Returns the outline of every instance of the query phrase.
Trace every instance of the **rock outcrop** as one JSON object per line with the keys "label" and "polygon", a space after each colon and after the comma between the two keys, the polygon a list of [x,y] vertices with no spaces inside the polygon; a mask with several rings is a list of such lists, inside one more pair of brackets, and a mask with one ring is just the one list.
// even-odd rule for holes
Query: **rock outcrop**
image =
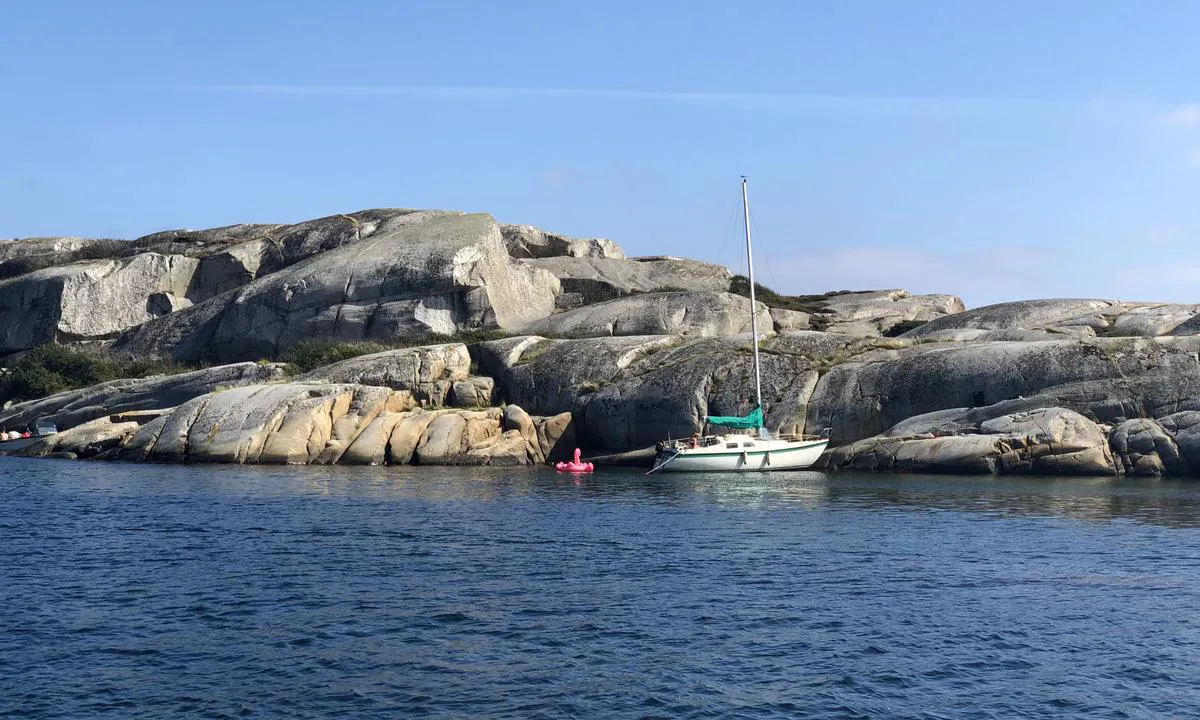
{"label": "rock outcrop", "polygon": [[594,238],[584,239],[576,239],[553,233],[549,233],[531,225],[501,225],[501,231],[506,247],[511,257],[524,259],[558,257],[623,259],[625,255],[619,246],[611,240]]}
{"label": "rock outcrop", "polygon": [[497,224],[487,215],[441,215],[414,220],[409,214],[383,221],[368,238],[342,245],[199,304],[145,325],[121,338],[116,349],[136,355],[169,356],[188,362],[212,357],[222,362],[276,356],[303,339],[329,338],[342,340],[420,338],[482,328],[517,328],[552,313],[559,282],[548,273],[524,267],[507,256]]}
{"label": "rock outcrop", "polygon": [[[572,412],[581,445],[592,451],[618,451],[650,445],[666,437],[686,437],[702,427],[705,414],[741,415],[752,409],[754,384],[749,335],[687,341],[673,335],[562,340],[528,337],[483,343],[474,348],[481,371],[496,378],[502,398],[543,414]],[[803,431],[808,400],[817,381],[819,347],[846,347],[861,342],[852,338],[805,332],[808,337],[764,343],[762,380],[768,427],[779,432]]]}
{"label": "rock outcrop", "polygon": [[947,436],[898,434],[893,431],[836,448],[827,454],[824,464],[831,469],[854,469],[874,471],[933,472],[1001,474],[1114,475],[1119,473],[1104,430],[1100,426],[1075,412],[1061,408],[1045,408],[998,416],[982,423],[977,433]]}
{"label": "rock outcrop", "polygon": [[440,406],[447,404],[447,399],[456,384],[470,381],[471,359],[466,345],[459,343],[449,343],[392,350],[360,356],[315,369],[296,378],[299,382],[323,382],[369,385],[409,391],[418,403]]}
{"label": "rock outcrop", "polygon": [[0,241],[0,262],[21,258],[27,258],[39,256],[51,256],[74,252],[91,244],[96,241],[87,238],[73,237],[37,237]]}
{"label": "rock outcrop", "polygon": [[1181,323],[1171,330],[1169,334],[1176,336],[1187,336],[1200,334],[1200,314],[1197,314]]}
{"label": "rock outcrop", "polygon": [[[702,337],[734,335],[751,332],[750,302],[747,298],[727,292],[655,292],[622,297],[559,313],[521,328],[524,332],[562,337],[581,338],[626,335],[672,335]],[[773,325],[772,315],[765,305],[758,303],[757,310],[760,332],[770,331]]]}
{"label": "rock outcrop", "polygon": [[962,299],[952,295],[937,294],[915,296],[902,289],[866,292],[857,292],[829,295],[822,299],[821,303],[825,311],[822,318],[824,331],[849,335],[878,337],[889,333],[895,327],[903,323],[926,322],[964,312]]}
{"label": "rock outcrop", "polygon": [[[1097,299],[1042,299],[995,304],[936,319],[907,332],[904,337],[961,341],[992,339],[1036,339],[1034,335],[1113,336],[1132,336],[1153,337],[1166,335],[1200,312],[1200,305],[1112,301]],[[1009,331],[1011,335],[993,334],[997,331]]]}
{"label": "rock outcrop", "polygon": [[199,396],[144,423],[101,418],[30,446],[21,452],[34,456],[66,452],[82,457],[118,458],[131,461],[205,462],[249,464],[365,464],[510,465],[539,463],[566,455],[571,436],[570,417],[528,417],[520,408],[428,411],[417,407],[409,392],[352,384],[285,383],[239,387]]}
{"label": "rock outcrop", "polygon": [[37,420],[52,422],[63,430],[109,415],[172,407],[219,389],[277,381],[284,378],[283,366],[276,364],[241,363],[204,369],[173,375],[162,375],[141,379],[125,379],[110,381],[80,389],[61,392],[40,399],[15,404],[0,411],[0,428],[22,428]]}
{"label": "rock outcrop", "polygon": [[[542,462],[575,446],[629,460],[637,449],[700,430],[707,414],[741,415],[754,405],[748,280],[710,263],[671,257],[626,258],[619,245],[604,239],[575,239],[527,226],[500,226],[488,215],[382,208],[295,223],[167,231],[127,241],[48,237],[0,244],[0,353],[20,353],[44,343],[85,343],[133,357],[170,357],[190,364],[280,358],[302,341],[367,341],[440,343],[355,357],[284,382],[282,367],[268,363],[227,365],[175,376],[111,382],[13,406],[0,412],[0,427],[50,419],[64,432],[30,446],[29,454],[207,462],[497,464]],[[832,431],[828,467],[918,471],[1166,475],[1200,475],[1200,305],[1057,298],[1007,303],[966,311],[959,297],[892,290],[785,296],[763,289],[754,311],[759,324],[767,427],[776,432]],[[479,329],[523,334],[473,345],[447,341]]]}
{"label": "rock outcrop", "polygon": [[1088,340],[1062,340],[1035,342],[929,343],[889,350],[875,350],[842,359],[823,376],[809,404],[807,427],[831,427],[834,445],[848,443],[880,433],[903,420],[934,411],[1011,402],[1026,410],[1041,407],[1066,407],[1102,422],[1117,422],[1132,417],[1159,417],[1183,410],[1200,409],[1200,338],[1096,338]]}
{"label": "rock outcrop", "polygon": [[151,296],[158,294],[178,298],[185,296],[198,262],[192,258],[145,253],[130,258],[89,261],[35,271],[0,283],[0,354],[23,351],[44,343],[105,339],[155,318],[162,309],[161,305],[151,301]]}
{"label": "rock outcrop", "polygon": [[34,443],[20,450],[15,454],[26,457],[69,456],[73,458],[89,458],[115,455],[126,441],[136,433],[142,424],[136,419],[123,419],[104,416],[49,436],[40,439]]}
{"label": "rock outcrop", "polygon": [[563,293],[560,304],[568,307],[591,304],[630,294],[679,290],[725,292],[730,288],[731,275],[728,269],[720,266],[688,259],[660,256],[629,259],[620,259],[609,257],[547,257],[523,261],[527,266],[548,271],[560,280]]}

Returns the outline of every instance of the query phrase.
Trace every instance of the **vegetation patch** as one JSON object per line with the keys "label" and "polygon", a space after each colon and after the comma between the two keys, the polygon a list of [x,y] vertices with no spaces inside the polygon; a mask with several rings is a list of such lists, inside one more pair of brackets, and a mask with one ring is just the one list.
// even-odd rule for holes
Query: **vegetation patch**
{"label": "vegetation patch", "polygon": [[301,341],[283,353],[280,359],[300,373],[308,372],[314,369],[357,357],[394,349],[398,346],[370,340],[342,341],[323,339]]}
{"label": "vegetation patch", "polygon": [[899,350],[921,342],[914,343],[903,339],[883,338],[864,338],[861,342],[836,350],[832,353],[814,360],[813,366],[822,377],[832,368],[845,363],[859,356],[874,350]]}
{"label": "vegetation patch", "polygon": [[129,378],[141,378],[165,374],[176,374],[196,369],[170,360],[122,360],[96,349],[66,347],[53,344],[46,344],[33,349],[8,366],[0,377],[0,399],[17,402],[38,399],[55,393],[89,386],[101,382]]}
{"label": "vegetation patch", "polygon": [[519,359],[513,364],[516,366],[525,365],[535,361],[553,345],[553,340],[543,337],[523,352]]}
{"label": "vegetation patch", "polygon": [[[809,313],[810,327],[815,330],[823,330],[829,326],[834,311],[828,308],[825,303],[829,298],[856,293],[848,290],[833,291],[819,295],[783,295],[759,283],[755,283],[755,298],[769,307]],[[735,275],[731,278],[729,292],[749,298],[750,294],[750,284],[747,276]]]}
{"label": "vegetation patch", "polygon": [[882,333],[884,337],[896,337],[925,324],[929,321],[919,320],[905,320],[896,323],[887,329]]}
{"label": "vegetation patch", "polygon": [[280,356],[279,360],[289,365],[288,372],[294,374],[302,373],[349,359],[386,351],[456,342],[467,345],[512,337],[509,333],[495,330],[470,330],[452,335],[433,335],[423,338],[394,338],[386,340],[304,340],[292,346]]}
{"label": "vegetation patch", "polygon": [[577,388],[577,395],[581,396],[587,394],[593,393],[599,390],[605,383],[601,381],[587,379],[580,382]]}

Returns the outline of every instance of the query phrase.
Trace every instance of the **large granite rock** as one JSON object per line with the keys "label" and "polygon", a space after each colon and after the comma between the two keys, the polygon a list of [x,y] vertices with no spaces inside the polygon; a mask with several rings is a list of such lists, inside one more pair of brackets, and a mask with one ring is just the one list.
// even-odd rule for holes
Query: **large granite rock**
{"label": "large granite rock", "polygon": [[[906,333],[905,337],[960,341],[965,340],[1005,339],[1002,334],[978,334],[984,331],[1005,331],[1023,333],[1153,337],[1169,334],[1200,311],[1200,305],[1117,301],[1097,299],[1038,299],[997,304],[974,309],[931,321]],[[1019,335],[1009,335],[1009,339],[1026,339]]]}
{"label": "large granite rock", "polygon": [[44,343],[113,338],[121,331],[153,319],[161,309],[161,303],[151,302],[151,295],[161,294],[181,298],[185,296],[198,262],[188,257],[145,253],[129,258],[89,261],[35,271],[0,283],[0,354],[23,351]]}
{"label": "large granite rock", "polygon": [[531,225],[502,225],[501,230],[507,250],[512,257],[523,259],[557,257],[622,259],[626,256],[615,242],[605,239],[576,239],[553,233],[549,233]]}
{"label": "large granite rock", "polygon": [[[749,335],[687,341],[674,335],[555,340],[534,337],[514,338],[472,346],[481,371],[497,378],[502,397],[533,412],[546,414],[572,411],[580,446],[596,451],[616,451],[647,446],[667,437],[685,437],[702,428],[704,415],[746,414],[753,406],[754,384]],[[798,338],[774,339],[763,342],[763,390],[767,427],[778,432],[803,432],[807,401],[817,381],[817,360],[825,348],[846,347],[858,340],[813,332]]]}
{"label": "large granite rock", "polygon": [[811,329],[811,317],[809,313],[799,311],[775,308],[771,308],[770,313],[776,333],[802,331]]}
{"label": "large granite rock", "polygon": [[[751,332],[750,300],[728,292],[655,292],[622,297],[559,313],[537,321],[523,328],[523,332],[573,338],[598,337],[622,335],[674,335],[708,337],[740,334]],[[772,314],[764,304],[758,302],[757,309],[760,333],[770,332],[773,326]]]}
{"label": "large granite rock", "polygon": [[21,258],[27,258],[39,256],[51,256],[71,253],[86,247],[96,241],[87,238],[75,237],[35,237],[0,241],[0,262]]}
{"label": "large granite rock", "polygon": [[893,431],[835,448],[826,454],[824,463],[827,468],[898,472],[928,472],[1006,474],[1116,475],[1119,471],[1104,431],[1100,426],[1075,412],[1061,408],[1043,408],[995,417],[981,424],[978,434],[943,436],[931,435],[904,435]]}
{"label": "large granite rock", "polygon": [[1035,342],[931,343],[836,356],[821,379],[808,406],[808,428],[831,426],[835,446],[875,435],[908,418],[940,410],[986,406],[1009,400],[1025,410],[1041,407],[1065,407],[1102,422],[1118,422],[1130,417],[1160,417],[1184,410],[1200,409],[1200,338],[1097,338]]}
{"label": "large granite rock", "polygon": [[1043,299],[995,304],[935,319],[906,333],[905,337],[914,338],[931,337],[940,331],[964,329],[991,330],[1035,330],[1064,326],[1070,321],[1091,315],[1098,317],[1112,306],[1111,301],[1091,299]]}
{"label": "large granite rock", "polygon": [[677,343],[677,339],[667,336],[597,338],[584,340],[552,340],[534,336],[523,336],[473,345],[470,349],[478,364],[480,372],[495,379],[501,396],[507,402],[516,404],[530,412],[549,415],[572,411],[580,394],[591,392],[612,381],[617,375],[642,358],[656,353]]}
{"label": "large granite rock", "polygon": [[266,263],[274,257],[279,263],[283,261],[279,246],[269,237],[246,241],[202,258],[188,292],[188,299],[193,302],[201,302],[227,291],[242,287],[265,273]]}
{"label": "large granite rock", "polygon": [[963,312],[965,307],[961,299],[955,296],[942,294],[913,295],[904,289],[832,294],[822,298],[821,303],[825,311],[821,316],[823,330],[834,333],[877,337],[888,333],[896,326],[902,323],[929,321]]}
{"label": "large granite rock", "polygon": [[360,356],[319,368],[298,377],[296,381],[346,383],[379,386],[409,391],[418,402],[437,406],[445,405],[455,383],[464,382],[470,379],[471,358],[466,346],[461,343],[442,344],[392,350]]}
{"label": "large granite rock", "polygon": [[115,348],[135,355],[171,356],[188,362],[209,357],[224,361],[276,356],[302,339],[323,338],[347,340],[443,336],[470,329],[519,327],[551,314],[560,285],[552,275],[519,265],[507,255],[497,225],[490,216],[433,214],[415,220],[411,214],[383,220],[369,237],[335,248],[196,305],[146,324],[121,338]]}
{"label": "large granite rock", "polygon": [[1178,325],[1170,331],[1169,335],[1182,336],[1196,335],[1200,334],[1200,314],[1196,314]]}
{"label": "large granite rock", "polygon": [[1111,312],[1098,319],[1084,318],[1093,322],[1086,322],[1098,334],[1108,336],[1134,336],[1153,337],[1171,334],[1186,321],[1200,313],[1200,305],[1192,304],[1150,303],[1119,303],[1115,307],[1119,312]]}
{"label": "large granite rock", "polygon": [[128,243],[130,254],[138,252],[154,252],[162,254],[183,255],[195,258],[205,258],[257,239],[267,238],[281,229],[289,226],[278,224],[252,224],[246,223],[200,230],[186,229],[176,229],[157,232],[142,236]]}
{"label": "large granite rock", "polygon": [[110,381],[80,389],[66,391],[35,400],[14,404],[0,412],[0,428],[21,428],[38,419],[54,423],[62,430],[105,416],[133,411],[169,408],[218,389],[276,381],[284,377],[283,366],[275,364],[240,363],[203,369],[175,375],[162,375],[141,379],[125,379]]}
{"label": "large granite rock", "polygon": [[[1033,342],[1074,338],[1079,339],[1096,337],[1095,331],[1090,326],[1055,326],[1036,329],[996,329],[992,330],[973,328],[947,328],[939,330],[932,330],[915,339],[932,342],[993,342],[1002,341]],[[901,337],[912,337],[907,332]]]}
{"label": "large granite rock", "polygon": [[730,288],[731,274],[725,267],[688,259],[660,256],[629,259],[620,259],[608,257],[547,257],[523,261],[526,265],[548,271],[560,280],[564,295],[577,296],[580,304],[586,305],[630,294],[680,290],[724,292]]}
{"label": "large granite rock", "polygon": [[1136,476],[1191,475],[1191,469],[1181,454],[1179,448],[1171,434],[1156,420],[1149,418],[1134,418],[1121,423],[1110,432],[1109,441],[1115,456],[1119,459],[1123,473]]}
{"label": "large granite rock", "polygon": [[[127,460],[281,464],[377,464],[392,463],[500,465],[527,464],[544,461],[548,455],[540,436],[545,435],[552,451],[562,452],[557,443],[570,426],[569,418],[529,418],[532,434],[504,427],[505,411],[497,407],[481,411],[455,410],[426,411],[416,407],[409,392],[354,384],[287,383],[241,387],[198,397],[143,425],[124,437],[118,456]],[[69,442],[56,449],[75,452]]]}
{"label": "large granite rock", "polygon": [[1156,419],[1149,418],[1133,418],[1119,424],[1110,434],[1110,444],[1115,455],[1119,458],[1125,472],[1137,476],[1195,476],[1200,470],[1200,411],[1186,410]]}

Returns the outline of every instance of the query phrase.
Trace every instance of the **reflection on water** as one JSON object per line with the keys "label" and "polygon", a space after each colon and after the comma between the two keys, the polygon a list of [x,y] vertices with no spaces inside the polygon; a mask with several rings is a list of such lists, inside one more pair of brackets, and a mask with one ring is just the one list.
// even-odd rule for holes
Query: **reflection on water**
{"label": "reflection on water", "polygon": [[[113,492],[170,492],[182,484],[203,487],[218,492],[262,496],[303,494],[328,497],[408,498],[431,502],[468,500],[486,502],[529,495],[556,502],[600,498],[607,501],[674,504],[710,503],[719,506],[780,510],[791,508],[814,510],[824,505],[979,513],[997,515],[1061,517],[1100,522],[1127,520],[1173,527],[1200,527],[1200,483],[1194,480],[1130,478],[1007,477],[800,471],[737,474],[713,473],[647,475],[640,471],[607,468],[587,475],[558,473],[548,468],[192,466],[141,466],[0,458],[0,475],[20,473],[45,478],[59,484]],[[128,469],[133,467],[140,484],[130,487]]]}
{"label": "reflection on water", "polygon": [[1186,482],[818,473],[656,475],[610,470],[575,477],[543,468],[357,468],[134,465],[0,459],[0,715],[25,717],[454,717],[775,718],[920,717],[1187,717],[1200,701],[1200,622],[1194,619],[1200,588],[1200,486]]}

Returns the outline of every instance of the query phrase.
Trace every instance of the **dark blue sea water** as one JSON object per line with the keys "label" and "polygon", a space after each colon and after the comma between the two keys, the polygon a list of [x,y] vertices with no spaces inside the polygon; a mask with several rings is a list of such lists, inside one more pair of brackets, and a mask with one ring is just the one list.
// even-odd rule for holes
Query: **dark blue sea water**
{"label": "dark blue sea water", "polygon": [[783,473],[739,476],[650,476],[612,471],[581,479],[542,470],[273,468],[124,465],[0,459],[0,716],[30,718],[1012,718],[1172,718],[1196,716],[1200,693],[1200,483]]}

